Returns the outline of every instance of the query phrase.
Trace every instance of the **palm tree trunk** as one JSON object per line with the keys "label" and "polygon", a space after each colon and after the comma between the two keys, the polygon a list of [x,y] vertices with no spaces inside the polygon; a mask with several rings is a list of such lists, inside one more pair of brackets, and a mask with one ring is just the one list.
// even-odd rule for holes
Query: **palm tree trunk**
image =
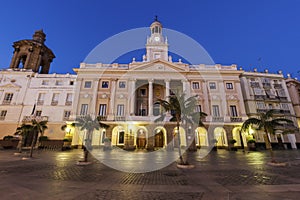
{"label": "palm tree trunk", "polygon": [[274,152],[273,152],[271,143],[268,136],[268,132],[266,128],[265,129],[264,139],[266,144],[266,148],[269,150],[271,158],[271,162],[275,162],[274,157]]}
{"label": "palm tree trunk", "polygon": [[91,136],[91,131],[88,131],[87,134],[86,141],[83,148],[84,154],[84,162],[88,162],[88,158],[90,146]]}
{"label": "palm tree trunk", "polygon": [[32,157],[33,153],[33,148],[34,150],[35,143],[37,136],[38,132],[34,130],[33,131],[33,137],[30,150],[30,157]]}
{"label": "palm tree trunk", "polygon": [[184,164],[184,163],[181,150],[181,145],[180,134],[179,125],[179,121],[177,118],[177,130],[178,144],[178,149],[180,161],[180,164]]}

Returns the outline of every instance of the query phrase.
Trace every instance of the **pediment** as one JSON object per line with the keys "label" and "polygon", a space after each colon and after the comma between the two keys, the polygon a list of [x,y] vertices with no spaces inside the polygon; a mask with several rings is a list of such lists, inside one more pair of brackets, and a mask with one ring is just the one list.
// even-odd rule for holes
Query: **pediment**
{"label": "pediment", "polygon": [[176,64],[169,62],[161,60],[158,60],[160,59],[145,63],[141,63],[140,65],[135,66],[129,69],[132,71],[152,71],[159,72],[157,71],[166,72],[184,72],[185,70],[185,68]]}
{"label": "pediment", "polygon": [[18,89],[22,87],[14,83],[6,83],[2,85],[0,85],[0,88],[17,88]]}

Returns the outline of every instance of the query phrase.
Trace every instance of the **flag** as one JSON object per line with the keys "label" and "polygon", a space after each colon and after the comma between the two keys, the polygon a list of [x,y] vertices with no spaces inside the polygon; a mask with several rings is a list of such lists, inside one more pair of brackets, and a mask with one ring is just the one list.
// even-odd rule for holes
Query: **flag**
{"label": "flag", "polygon": [[33,107],[31,115],[34,115],[35,114],[36,104],[36,102]]}

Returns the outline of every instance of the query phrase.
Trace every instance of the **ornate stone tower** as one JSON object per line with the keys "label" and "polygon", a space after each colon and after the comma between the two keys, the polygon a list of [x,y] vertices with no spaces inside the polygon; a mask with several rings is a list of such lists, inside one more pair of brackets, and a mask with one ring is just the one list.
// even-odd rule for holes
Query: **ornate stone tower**
{"label": "ornate stone tower", "polygon": [[157,17],[156,17],[154,22],[152,23],[150,27],[151,33],[150,37],[147,39],[146,50],[147,61],[156,60],[154,59],[168,60],[168,44],[167,40],[162,34],[162,25],[157,19]]}
{"label": "ornate stone tower", "polygon": [[15,42],[13,43],[14,51],[13,57],[11,61],[10,68],[14,69],[19,68],[27,69],[31,69],[35,72],[43,74],[47,74],[49,73],[50,65],[52,61],[55,56],[51,50],[44,44],[46,36],[43,30],[39,30],[34,33],[33,38],[32,40],[22,40]]}

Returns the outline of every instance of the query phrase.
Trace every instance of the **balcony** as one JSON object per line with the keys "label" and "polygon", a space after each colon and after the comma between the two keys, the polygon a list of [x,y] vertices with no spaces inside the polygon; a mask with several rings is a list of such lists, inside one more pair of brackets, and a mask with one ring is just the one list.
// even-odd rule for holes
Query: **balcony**
{"label": "balcony", "polygon": [[291,114],[290,110],[278,109],[274,109],[274,114]]}
{"label": "balcony", "polygon": [[125,116],[116,116],[115,119],[115,121],[125,121]]}
{"label": "balcony", "polygon": [[11,100],[3,100],[2,104],[4,105],[8,105],[11,104]]}
{"label": "balcony", "polygon": [[281,84],[273,84],[274,88],[277,89],[282,89],[283,88]]}
{"label": "balcony", "polygon": [[266,88],[270,88],[271,86],[271,84],[269,83],[263,83],[263,87]]}
{"label": "balcony", "polygon": [[242,122],[242,117],[238,117],[234,116],[236,117],[230,117],[230,121],[233,122]]}
{"label": "balcony", "polygon": [[257,113],[266,113],[268,110],[269,109],[257,109]]}
{"label": "balcony", "polygon": [[212,117],[212,121],[215,122],[224,122],[224,117]]}
{"label": "balcony", "polygon": [[262,99],[262,100],[266,98],[266,95],[254,95],[255,99]]}
{"label": "balcony", "polygon": [[250,86],[252,87],[259,88],[260,86],[259,87],[259,82],[250,82]]}
{"label": "balcony", "polygon": [[51,106],[55,106],[58,105],[58,101],[52,101],[51,104]]}
{"label": "balcony", "polygon": [[24,116],[22,122],[25,123],[33,121],[31,120],[42,121],[48,121],[48,116]]}
{"label": "balcony", "polygon": [[44,104],[44,100],[38,100],[37,103],[37,105],[43,105]]}
{"label": "balcony", "polygon": [[107,116],[97,116],[97,119],[100,121],[107,121]]}
{"label": "balcony", "polygon": [[0,121],[1,121],[5,120],[5,116],[0,116]]}
{"label": "balcony", "polygon": [[71,106],[72,105],[72,101],[66,101],[65,104],[67,106]]}

